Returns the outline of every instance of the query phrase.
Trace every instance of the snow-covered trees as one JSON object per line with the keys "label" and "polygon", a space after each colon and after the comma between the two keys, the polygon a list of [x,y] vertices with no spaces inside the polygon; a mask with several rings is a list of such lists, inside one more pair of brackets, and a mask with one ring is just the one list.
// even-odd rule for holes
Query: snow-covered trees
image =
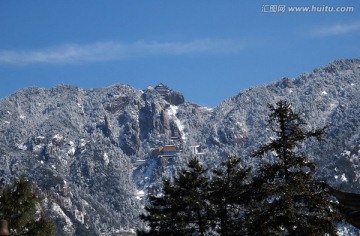
{"label": "snow-covered trees", "polygon": [[188,168],[181,171],[178,176],[174,177],[174,181],[166,180],[163,181],[163,193],[156,196],[150,196],[150,205],[146,207],[148,214],[141,216],[144,221],[148,222],[150,228],[150,232],[140,232],[141,235],[205,235],[211,231],[216,231],[223,235],[235,235],[243,231],[245,211],[245,193],[247,189],[249,169],[239,169],[240,158],[230,157],[221,163],[221,165],[212,171],[206,170],[201,164],[198,159],[192,159],[188,164]]}

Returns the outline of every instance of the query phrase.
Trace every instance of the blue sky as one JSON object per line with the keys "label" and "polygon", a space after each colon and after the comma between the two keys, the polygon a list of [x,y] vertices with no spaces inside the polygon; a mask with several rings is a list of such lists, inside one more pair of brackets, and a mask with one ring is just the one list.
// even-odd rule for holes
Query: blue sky
{"label": "blue sky", "polygon": [[[340,58],[360,58],[360,0],[354,0],[208,0],[134,0],[75,0],[31,0],[0,0],[0,98],[7,96],[24,87],[35,86],[50,88],[61,83],[87,88],[104,87],[119,83],[128,84],[139,90],[162,82],[175,90],[183,92],[187,101],[191,101],[205,106],[214,107],[224,100],[244,89],[277,80],[285,76],[294,77]],[[291,12],[290,7],[311,7],[314,12]],[[353,8],[348,11],[345,7]]]}

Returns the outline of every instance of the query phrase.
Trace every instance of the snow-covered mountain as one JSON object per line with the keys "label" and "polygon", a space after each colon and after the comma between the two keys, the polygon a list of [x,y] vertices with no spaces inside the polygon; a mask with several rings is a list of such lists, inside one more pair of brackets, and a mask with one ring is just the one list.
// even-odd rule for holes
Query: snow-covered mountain
{"label": "snow-covered mountain", "polygon": [[270,84],[247,89],[228,99],[212,110],[186,101],[181,93],[174,91],[162,84],[139,91],[127,85],[116,85],[109,87],[89,90],[63,85],[48,89],[32,87],[23,89],[12,95],[0,100],[0,175],[9,181],[12,177],[23,175],[35,181],[45,196],[44,201],[49,212],[56,221],[59,235],[121,235],[130,234],[142,224],[138,218],[146,194],[159,191],[162,176],[170,177],[186,164],[188,159],[196,154],[209,168],[228,154],[242,155],[245,165],[253,165],[256,160],[250,159],[249,154],[273,135],[266,127],[267,104],[283,99],[289,100],[296,111],[301,112],[311,127],[329,126],[325,143],[317,144],[310,142],[304,147],[318,165],[317,173],[332,185],[350,191],[359,192],[360,164],[359,160],[360,150],[360,59],[348,59],[335,61],[321,68],[294,78],[285,78]]}

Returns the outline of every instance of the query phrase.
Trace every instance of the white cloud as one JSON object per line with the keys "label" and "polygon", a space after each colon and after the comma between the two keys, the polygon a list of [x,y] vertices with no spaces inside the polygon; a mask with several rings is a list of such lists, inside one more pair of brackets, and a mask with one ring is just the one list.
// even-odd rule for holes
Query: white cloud
{"label": "white cloud", "polygon": [[132,43],[128,43],[107,41],[84,45],[74,44],[63,45],[55,47],[29,51],[12,50],[4,51],[0,51],[0,64],[12,64],[17,65],[36,64],[73,64],[100,61],[105,61],[124,60],[141,57],[161,55],[174,55],[197,54],[226,54],[237,53],[245,48],[244,41],[222,40],[203,39],[187,42],[150,42],[140,41]]}
{"label": "white cloud", "polygon": [[313,36],[322,37],[331,36],[335,36],[349,33],[353,32],[360,31],[360,22],[354,22],[356,23],[344,24],[338,24],[320,28],[315,29],[311,32]]}

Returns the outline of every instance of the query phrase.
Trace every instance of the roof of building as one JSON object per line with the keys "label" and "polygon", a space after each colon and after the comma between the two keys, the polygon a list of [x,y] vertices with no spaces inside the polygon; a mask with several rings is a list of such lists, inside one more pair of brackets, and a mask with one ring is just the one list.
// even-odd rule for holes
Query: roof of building
{"label": "roof of building", "polygon": [[162,151],[177,151],[177,150],[176,146],[172,145],[165,145],[162,149]]}
{"label": "roof of building", "polygon": [[166,93],[170,91],[170,89],[165,85],[161,83],[157,85],[157,87],[156,85],[154,89],[161,95],[165,95]]}
{"label": "roof of building", "polygon": [[176,146],[172,145],[164,145],[166,146],[159,147],[153,150],[153,152],[152,152],[154,156],[157,156],[163,153],[164,152],[178,152],[178,150]]}

